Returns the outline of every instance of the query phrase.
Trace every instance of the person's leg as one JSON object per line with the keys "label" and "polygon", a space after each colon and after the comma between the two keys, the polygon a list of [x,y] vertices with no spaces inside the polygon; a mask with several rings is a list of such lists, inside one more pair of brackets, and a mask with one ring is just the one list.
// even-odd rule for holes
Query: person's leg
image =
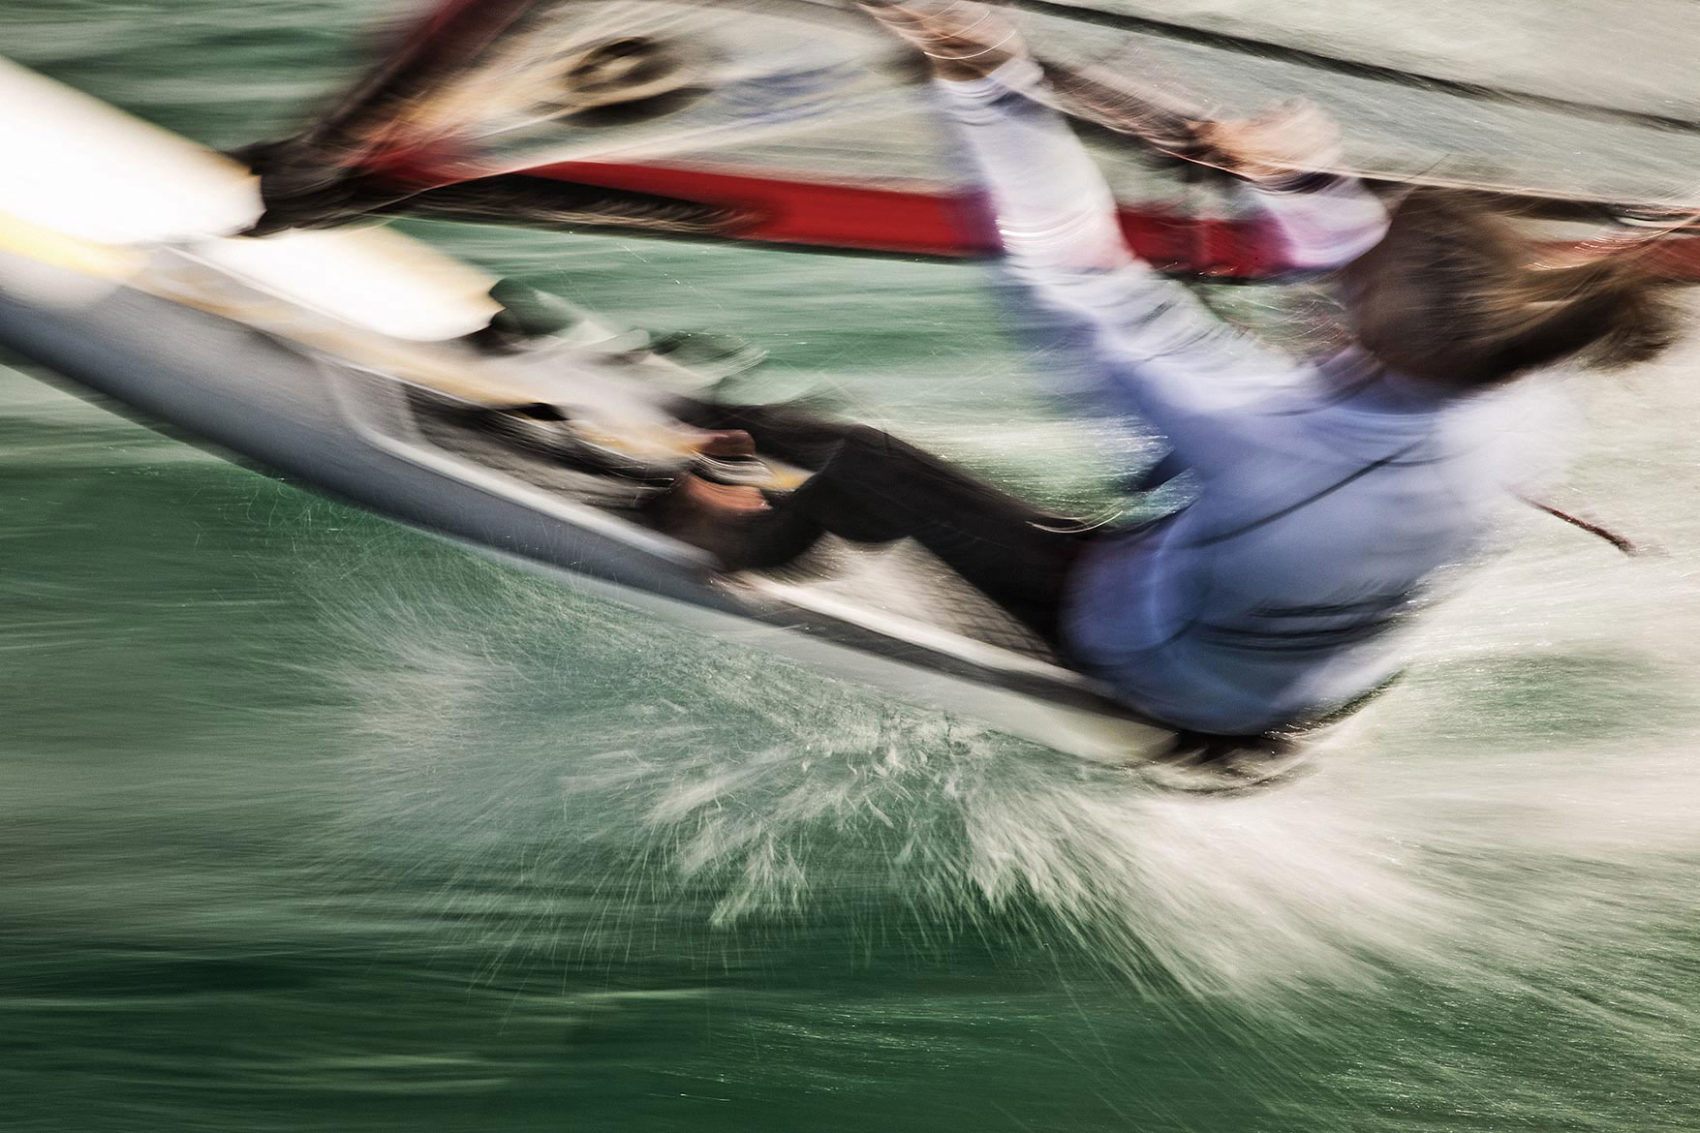
{"label": "person's leg", "polygon": [[1048,641],[1056,641],[1058,613],[1066,579],[1084,536],[1078,522],[1036,508],[983,483],[925,451],[873,428],[828,423],[781,407],[720,410],[712,420],[715,428],[748,430],[762,452],[818,470],[800,489],[772,501],[769,510],[739,516],[713,548],[732,569],[767,569],[795,560],[827,532],[855,542],[879,544],[913,537],[960,576]]}

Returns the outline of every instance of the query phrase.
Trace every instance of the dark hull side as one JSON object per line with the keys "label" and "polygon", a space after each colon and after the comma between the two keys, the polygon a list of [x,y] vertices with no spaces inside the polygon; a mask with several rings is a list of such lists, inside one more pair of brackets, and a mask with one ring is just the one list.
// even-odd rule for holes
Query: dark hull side
{"label": "dark hull side", "polygon": [[698,605],[735,612],[739,604],[710,585],[701,569],[638,552],[629,544],[565,522],[482,487],[407,460],[374,445],[346,412],[335,388],[335,362],[310,357],[250,327],[125,288],[83,308],[60,310],[19,301],[0,292],[0,342],[83,386],[122,402],[149,424],[158,423],[224,449],[270,473],[297,480],[396,519],[514,555]]}

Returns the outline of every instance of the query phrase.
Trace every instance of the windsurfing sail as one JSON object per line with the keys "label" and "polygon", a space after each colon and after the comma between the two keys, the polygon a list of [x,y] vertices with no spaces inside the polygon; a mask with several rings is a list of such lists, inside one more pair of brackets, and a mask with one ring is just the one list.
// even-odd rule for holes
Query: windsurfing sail
{"label": "windsurfing sail", "polygon": [[[818,250],[961,257],[988,253],[992,244],[936,124],[917,61],[853,6],[818,0],[446,0],[414,23],[379,64],[307,131],[246,153],[260,172],[269,209],[259,231],[386,212],[576,229],[607,229]],[[1514,196],[1553,216],[1595,221],[1646,216],[1661,220],[1700,208],[1689,172],[1700,167],[1700,124],[1345,61],[1092,6],[1027,4],[1024,29],[1040,58],[1056,67],[1152,78],[1218,113],[1251,113],[1280,98],[1301,94],[1345,124],[1348,169],[1381,181],[1456,184]],[[1183,177],[1109,129],[1086,132],[1123,207],[1122,224],[1136,251],[1155,264],[1202,274],[1256,278],[1284,267],[1258,225],[1240,220],[1230,194],[1199,177]],[[1700,273],[1700,257],[1681,239],[1671,269]]]}

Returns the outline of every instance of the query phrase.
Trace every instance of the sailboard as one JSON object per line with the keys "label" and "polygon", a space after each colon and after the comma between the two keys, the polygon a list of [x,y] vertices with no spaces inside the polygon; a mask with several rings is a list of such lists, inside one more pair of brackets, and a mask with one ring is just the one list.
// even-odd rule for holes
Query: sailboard
{"label": "sailboard", "polygon": [[[1144,770],[1168,787],[1245,790],[1295,773],[1295,749],[1266,746],[1226,771],[1197,743],[1179,750],[1194,758],[1150,759],[1177,750],[1177,734],[1121,704],[954,574],[916,548],[829,547],[811,575],[717,572],[707,555],[653,527],[643,506],[685,469],[701,470],[701,430],[688,420],[706,375],[658,341],[580,311],[542,335],[504,326],[513,307],[499,281],[398,233],[363,228],[247,237],[263,208],[256,179],[242,166],[22,69],[0,62],[0,141],[22,160],[0,180],[0,344],[164,427],[239,460],[715,636],[726,649],[757,649],[1086,758]],[[745,482],[783,491],[808,473],[759,452],[732,471]],[[108,178],[121,177],[136,208],[114,217],[102,197]]]}
{"label": "sailboard", "polygon": [[[872,552],[837,547],[827,568],[807,578],[715,572],[707,556],[646,523],[643,503],[700,460],[701,430],[687,411],[698,375],[656,343],[581,314],[542,335],[505,330],[497,281],[405,237],[344,222],[397,213],[755,243],[792,249],[964,258],[993,252],[972,194],[961,189],[913,60],[852,9],[813,0],[449,0],[412,28],[378,66],[303,133],[229,158],[212,154],[16,68],[0,67],[0,143],[14,163],[0,182],[0,342],[84,386],[248,461],[398,519],[570,578],[578,585],[712,632],[731,648],[754,645],[1086,758],[1164,769],[1172,784],[1232,789],[1280,779],[1295,770],[1291,750],[1248,748],[1247,770],[1118,702],[939,564],[908,547]],[[1286,266],[1209,188],[1185,187],[1108,130],[1091,137],[1119,198],[1130,243],[1159,266],[1228,278],[1261,278]],[[1598,220],[1630,203],[1652,215],[1690,201],[1520,150],[1516,167],[1491,165],[1485,140],[1469,168],[1438,169],[1433,153],[1373,124],[1360,131],[1353,172],[1380,171],[1393,181],[1462,183]],[[1100,66],[1127,49],[1126,33],[1052,4],[1029,29],[1051,66]],[[809,473],[760,452],[738,475],[779,490]],[[116,213],[96,197],[113,176],[123,177],[132,206]],[[1672,274],[1694,269],[1692,236],[1670,241]],[[1181,742],[1197,759],[1149,760]],[[1202,95],[1232,105],[1231,90]]]}
{"label": "sailboard", "polygon": [[[374,69],[294,137],[249,150],[269,203],[262,229],[328,224],[372,212],[755,243],[802,250],[954,258],[990,255],[993,243],[950,155],[914,59],[851,5],[815,0],[446,0],[416,22]],[[1062,71],[1151,75],[1213,113],[1249,113],[1296,93],[1317,102],[1346,126],[1346,171],[1390,187],[1440,183],[1492,194],[1538,216],[1593,225],[1666,219],[1699,211],[1700,125],[1660,115],[1399,72],[1073,3],[1026,4],[1025,31],[1041,60]],[[1283,272],[1280,254],[1208,177],[1188,176],[1088,120],[1087,139],[1119,199],[1123,229],[1138,254],[1161,267],[1202,276],[1255,279]],[[1670,240],[1662,261],[1674,277],[1700,278],[1700,244]]]}

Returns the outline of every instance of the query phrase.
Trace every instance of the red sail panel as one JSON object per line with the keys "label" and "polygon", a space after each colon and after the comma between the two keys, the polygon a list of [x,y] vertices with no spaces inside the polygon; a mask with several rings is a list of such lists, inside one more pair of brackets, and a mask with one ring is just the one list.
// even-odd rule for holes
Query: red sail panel
{"label": "red sail panel", "polygon": [[[728,238],[788,246],[957,258],[985,256],[995,247],[973,195],[920,187],[875,187],[644,164],[565,162],[526,169],[528,175],[579,184],[657,194],[722,207],[742,217],[725,234]],[[1137,255],[1163,268],[1234,278],[1260,278],[1276,273],[1284,267],[1256,224],[1218,219],[1197,219],[1155,208],[1124,207],[1119,211],[1123,231]]]}

